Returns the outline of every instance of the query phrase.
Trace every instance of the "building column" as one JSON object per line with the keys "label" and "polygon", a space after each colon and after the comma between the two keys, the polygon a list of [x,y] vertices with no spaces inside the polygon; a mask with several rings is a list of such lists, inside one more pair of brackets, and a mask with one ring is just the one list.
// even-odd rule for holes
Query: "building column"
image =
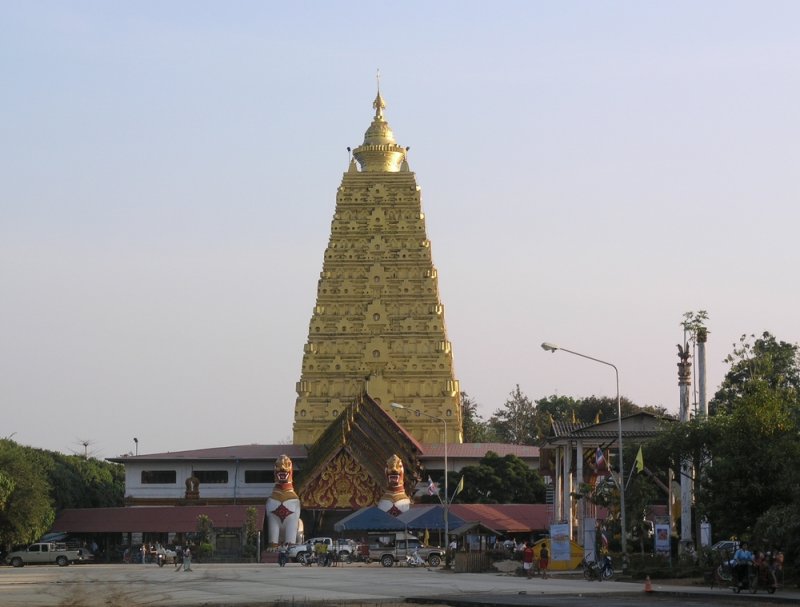
{"label": "building column", "polygon": [[561,486],[562,470],[561,472],[562,459],[561,455],[562,447],[558,445],[555,450],[555,456],[554,471],[555,475],[554,480],[554,522],[562,521],[562,506],[563,502],[561,498]]}
{"label": "building column", "polygon": [[[583,472],[583,444],[582,440],[577,440],[575,452],[576,460],[575,491],[579,491],[584,481]],[[578,500],[577,519],[577,524],[576,537],[579,543],[583,546],[583,535],[585,511],[585,499]]]}
{"label": "building column", "polygon": [[564,514],[563,518],[568,524],[568,533],[571,540],[573,536],[573,518],[572,511],[573,499],[571,495],[571,461],[572,457],[571,444],[568,443],[565,447],[564,452],[564,464],[563,487]]}
{"label": "building column", "polygon": [[[681,549],[685,548],[686,542],[692,542],[692,532],[691,517],[693,493],[691,479],[693,469],[691,459],[682,459],[681,464],[681,476],[680,480],[681,494]],[[690,420],[690,407],[691,397],[690,393],[691,383],[691,364],[688,343],[682,350],[679,346],[679,354],[680,362],[678,363],[679,373],[680,407],[680,422],[685,423]]]}

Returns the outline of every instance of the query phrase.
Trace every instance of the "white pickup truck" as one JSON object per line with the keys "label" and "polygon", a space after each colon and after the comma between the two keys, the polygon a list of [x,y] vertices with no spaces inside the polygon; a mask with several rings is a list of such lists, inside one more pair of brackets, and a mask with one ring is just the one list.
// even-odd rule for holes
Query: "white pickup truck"
{"label": "white pickup truck", "polygon": [[72,550],[68,549],[66,544],[50,542],[32,543],[26,550],[13,551],[6,556],[6,562],[15,567],[21,567],[27,564],[56,564],[63,567],[83,560],[83,555],[81,550]]}
{"label": "white pickup truck", "polygon": [[303,544],[296,544],[289,547],[287,554],[288,558],[296,562],[304,563],[310,545],[313,552],[314,546],[321,543],[326,545],[328,553],[336,552],[341,558],[354,556],[357,550],[357,545],[353,540],[343,539],[336,540],[330,537],[316,537],[308,540]]}

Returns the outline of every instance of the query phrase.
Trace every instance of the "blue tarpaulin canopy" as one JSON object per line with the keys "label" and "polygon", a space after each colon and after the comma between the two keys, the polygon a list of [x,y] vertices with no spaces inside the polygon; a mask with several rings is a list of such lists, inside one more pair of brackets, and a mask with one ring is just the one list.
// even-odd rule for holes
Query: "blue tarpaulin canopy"
{"label": "blue tarpaulin canopy", "polygon": [[406,526],[404,522],[393,516],[385,512],[376,506],[372,506],[363,508],[349,515],[338,522],[334,525],[334,529],[338,532],[350,531],[354,530],[363,531],[379,531],[394,530],[398,531],[405,530]]}
{"label": "blue tarpaulin canopy", "polygon": [[[406,512],[396,517],[409,529],[420,530],[424,529],[437,531],[444,530],[444,507],[440,504],[433,505],[423,505],[413,506]],[[464,524],[464,520],[448,511],[448,528],[453,529]]]}

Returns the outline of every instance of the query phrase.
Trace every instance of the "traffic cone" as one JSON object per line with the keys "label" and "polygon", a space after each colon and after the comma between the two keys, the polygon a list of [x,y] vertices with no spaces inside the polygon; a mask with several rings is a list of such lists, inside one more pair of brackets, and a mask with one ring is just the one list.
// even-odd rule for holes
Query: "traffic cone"
{"label": "traffic cone", "polygon": [[652,593],[654,592],[651,581],[649,575],[647,575],[645,581],[644,592],[647,593]]}

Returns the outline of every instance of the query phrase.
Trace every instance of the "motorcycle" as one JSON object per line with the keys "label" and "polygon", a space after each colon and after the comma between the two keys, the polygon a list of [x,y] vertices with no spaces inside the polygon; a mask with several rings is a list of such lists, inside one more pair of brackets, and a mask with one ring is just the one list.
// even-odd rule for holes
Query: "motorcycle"
{"label": "motorcycle", "polygon": [[764,559],[758,559],[754,562],[748,563],[745,568],[740,571],[731,588],[737,594],[744,590],[754,594],[760,589],[765,590],[770,594],[774,594],[779,585],[777,579],[775,567]]}
{"label": "motorcycle", "polygon": [[302,565],[306,566],[310,566],[318,562],[317,555],[313,552],[306,552],[302,557],[301,561]]}
{"label": "motorcycle", "polygon": [[419,552],[415,550],[411,555],[406,555],[406,564],[408,567],[412,567],[425,566],[425,561],[420,557]]}
{"label": "motorcycle", "polygon": [[611,557],[607,555],[599,563],[591,560],[588,561],[584,560],[582,561],[584,577],[585,579],[590,581],[595,579],[599,581],[608,580],[612,579],[614,574],[613,563]]}
{"label": "motorcycle", "polygon": [[731,559],[730,560],[726,560],[719,564],[714,573],[714,576],[712,580],[712,589],[715,584],[721,586],[731,582],[733,578],[733,573],[736,562]]}

